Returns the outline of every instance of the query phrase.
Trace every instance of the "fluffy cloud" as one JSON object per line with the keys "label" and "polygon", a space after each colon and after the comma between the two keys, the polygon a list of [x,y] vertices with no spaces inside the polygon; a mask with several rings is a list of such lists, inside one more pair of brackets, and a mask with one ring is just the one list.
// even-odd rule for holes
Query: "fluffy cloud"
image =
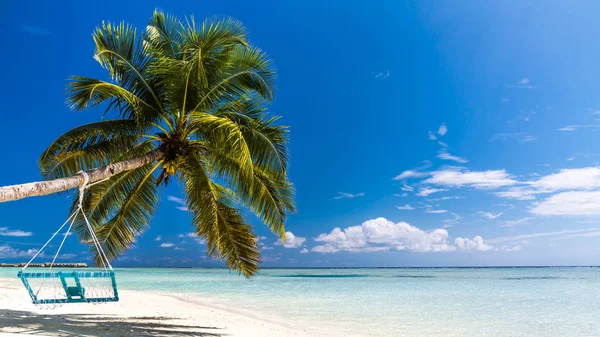
{"label": "fluffy cloud", "polygon": [[538,215],[600,215],[600,191],[595,191],[591,192],[585,191],[570,191],[557,194],[550,197],[535,206],[531,209],[531,213]]}
{"label": "fluffy cloud", "polygon": [[531,186],[541,192],[552,192],[562,190],[568,190],[581,189],[586,190],[598,188],[600,187],[600,167],[585,167],[587,168],[571,169],[564,169],[559,171],[559,173],[552,174],[545,176],[534,182],[530,183]]}
{"label": "fluffy cloud", "polygon": [[26,257],[30,257],[34,255],[38,252],[37,251],[36,249],[30,249],[25,251],[14,248],[8,245],[0,245],[0,258],[7,258]]}
{"label": "fluffy cloud", "polygon": [[279,246],[283,246],[285,248],[297,248],[301,247],[306,240],[306,239],[307,238],[294,235],[292,232],[287,232],[285,233],[286,237],[286,241],[282,243],[282,241],[281,240],[277,240],[274,244]]}
{"label": "fluffy cloud", "polygon": [[308,249],[304,248],[299,252],[302,254],[304,254],[309,253]]}
{"label": "fluffy cloud", "polygon": [[157,237],[156,235],[155,241],[161,241],[162,240],[162,236],[158,235]]}
{"label": "fluffy cloud", "polygon": [[445,124],[441,124],[439,128],[438,129],[438,135],[443,136],[447,133],[448,130]]}
{"label": "fluffy cloud", "polygon": [[170,248],[174,246],[176,246],[172,243],[167,242],[163,243],[159,246],[162,248]]}
{"label": "fluffy cloud", "polygon": [[503,212],[497,213],[486,212],[480,211],[478,214],[491,220],[495,219],[503,215],[504,214]]}
{"label": "fluffy cloud", "polygon": [[460,163],[465,163],[469,162],[465,159],[464,158],[452,155],[445,150],[442,150],[438,153],[437,158],[444,160],[448,160],[453,161]]}
{"label": "fluffy cloud", "polygon": [[20,237],[28,237],[33,235],[33,233],[20,230],[11,230],[10,231],[8,227],[0,227],[0,236]]}
{"label": "fluffy cloud", "polygon": [[350,198],[348,199],[350,199],[358,197],[362,197],[366,195],[365,194],[361,192],[362,193],[358,193],[354,194],[350,193],[338,192],[338,195],[332,198],[335,200],[344,199]]}
{"label": "fluffy cloud", "polygon": [[473,250],[486,251],[494,249],[494,247],[490,245],[486,244],[481,236],[476,236],[472,239],[459,237],[454,240],[455,244],[458,249],[464,251]]}
{"label": "fluffy cloud", "polygon": [[431,140],[437,140],[437,138],[430,130],[428,133],[428,138]]}
{"label": "fluffy cloud", "polygon": [[600,167],[586,167],[575,169],[564,169],[556,173],[544,176],[535,181],[523,182],[527,187],[513,187],[503,191],[494,193],[501,197],[522,200],[534,200],[536,194],[550,193],[568,190],[588,190],[600,188]]}
{"label": "fluffy cloud", "polygon": [[324,233],[315,238],[315,241],[323,244],[312,248],[312,252],[328,253],[332,253],[340,251],[359,252],[388,251],[388,250],[426,252],[454,251],[456,248],[448,243],[448,232],[443,229],[436,229],[432,231],[424,231],[405,222],[394,223],[384,218],[378,218],[364,222],[361,226],[352,226],[344,229],[336,228],[329,233]]}
{"label": "fluffy cloud", "polygon": [[505,170],[472,171],[470,171],[460,168],[448,168],[432,172],[431,177],[425,180],[424,183],[447,186],[458,187],[471,187],[483,189],[495,188],[513,185],[517,183]]}
{"label": "fluffy cloud", "polygon": [[430,195],[431,194],[439,192],[446,191],[445,189],[439,189],[427,187],[425,188],[423,188],[415,195],[425,197]]}

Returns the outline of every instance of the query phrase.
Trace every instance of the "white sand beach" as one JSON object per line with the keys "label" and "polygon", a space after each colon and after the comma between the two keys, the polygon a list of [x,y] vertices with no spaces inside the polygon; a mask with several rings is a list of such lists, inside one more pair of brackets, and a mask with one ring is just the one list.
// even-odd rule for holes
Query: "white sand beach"
{"label": "white sand beach", "polygon": [[83,304],[70,304],[51,309],[40,309],[32,304],[19,280],[0,278],[0,337],[29,335],[44,336],[85,336],[128,337],[151,336],[224,336],[272,337],[335,336],[323,331],[310,331],[303,327],[288,325],[233,310],[202,303],[197,299],[192,302],[171,296],[148,292],[122,291],[120,302],[97,305]]}

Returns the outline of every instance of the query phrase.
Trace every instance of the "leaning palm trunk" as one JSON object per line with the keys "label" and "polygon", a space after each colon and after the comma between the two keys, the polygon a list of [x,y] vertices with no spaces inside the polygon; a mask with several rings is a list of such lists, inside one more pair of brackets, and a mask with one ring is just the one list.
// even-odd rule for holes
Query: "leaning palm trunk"
{"label": "leaning palm trunk", "polygon": [[[78,187],[83,183],[83,176],[78,174],[72,176],[52,180],[0,187],[0,202],[14,201],[29,197],[38,196],[42,196],[65,191]],[[161,149],[157,149],[142,156],[125,160],[85,172],[89,175],[89,183],[94,183],[99,181],[108,179],[123,172],[129,171],[163,159],[165,154]]]}

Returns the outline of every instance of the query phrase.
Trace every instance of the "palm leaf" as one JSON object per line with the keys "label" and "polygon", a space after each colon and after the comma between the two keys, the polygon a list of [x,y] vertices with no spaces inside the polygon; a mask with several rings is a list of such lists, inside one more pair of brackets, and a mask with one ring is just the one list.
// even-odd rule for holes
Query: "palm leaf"
{"label": "palm leaf", "polygon": [[259,250],[250,226],[246,224],[233,205],[232,201],[227,193],[210,179],[203,164],[195,156],[186,156],[182,174],[185,181],[188,208],[193,214],[192,220],[197,234],[206,239],[208,253],[213,257],[218,257],[223,259],[231,269],[236,270],[247,277],[251,277],[258,269],[260,258]]}

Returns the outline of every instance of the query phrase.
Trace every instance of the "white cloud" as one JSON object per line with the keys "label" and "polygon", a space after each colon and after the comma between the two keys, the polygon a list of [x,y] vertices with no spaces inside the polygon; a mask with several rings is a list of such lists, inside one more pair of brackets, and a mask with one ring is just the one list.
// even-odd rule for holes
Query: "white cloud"
{"label": "white cloud", "polygon": [[567,158],[567,161],[572,161],[576,158],[574,156],[570,156],[572,157]]}
{"label": "white cloud", "polygon": [[445,197],[444,197],[428,199],[428,201],[433,202],[441,201],[452,200],[457,200],[462,199],[465,197],[455,196],[447,196]]}
{"label": "white cloud", "polygon": [[429,173],[425,172],[421,172],[413,170],[407,170],[392,179],[395,180],[400,180],[414,178],[420,178],[425,177],[429,175]]}
{"label": "white cloud", "polygon": [[411,192],[415,189],[414,188],[405,184],[403,184],[403,186],[401,188],[402,191]]}
{"label": "white cloud", "polygon": [[26,257],[30,257],[34,255],[37,253],[37,249],[30,249],[25,251],[14,248],[8,245],[0,245],[0,258],[7,258]]}
{"label": "white cloud", "polygon": [[0,236],[20,237],[28,237],[33,235],[33,233],[20,230],[11,230],[10,231],[8,227],[0,227]]}
{"label": "white cloud", "polygon": [[206,242],[206,240],[205,240],[197,235],[197,234],[193,232],[189,232],[189,233],[180,234],[176,237],[181,238],[190,238],[197,242],[199,244],[205,244]]}
{"label": "white cloud", "polygon": [[185,204],[185,199],[173,196],[169,196],[166,198],[170,201],[181,204]]}
{"label": "white cloud", "polygon": [[533,219],[535,218],[531,217],[526,217],[520,219],[504,221],[502,224],[503,227],[512,227],[518,225],[524,224],[528,222]]}
{"label": "white cloud", "polygon": [[344,229],[336,228],[329,233],[322,233],[314,240],[323,244],[312,248],[312,252],[329,253],[334,253],[339,251],[358,252],[368,252],[393,250],[402,251],[431,252],[452,251],[457,249],[448,243],[448,232],[443,229],[436,229],[432,231],[424,231],[405,222],[394,223],[383,218],[376,218],[378,219],[369,220],[358,226],[352,226]]}
{"label": "white cloud", "polygon": [[431,177],[424,181],[424,183],[456,187],[471,187],[485,189],[495,188],[513,185],[519,182],[510,178],[513,178],[504,170],[472,171],[465,170],[460,168],[448,168],[437,171],[431,172]]}
{"label": "white cloud", "polygon": [[591,192],[587,191],[571,191],[567,192],[563,192],[550,197],[536,205],[531,209],[531,213],[539,215],[600,215],[600,191],[595,191]]}
{"label": "white cloud", "polygon": [[440,141],[438,141],[438,144],[443,147],[446,148],[448,147],[448,144],[444,142]]}
{"label": "white cloud", "polygon": [[577,131],[578,129],[587,128],[596,128],[600,127],[600,125],[594,124],[590,124],[586,125],[568,125],[564,127],[557,129],[560,131]]}
{"label": "white cloud", "polygon": [[499,133],[494,135],[490,140],[491,142],[496,141],[517,140],[521,140],[525,138],[523,137],[530,136],[526,133],[524,132],[520,132],[518,133]]}
{"label": "white cloud", "polygon": [[510,188],[507,190],[499,192],[493,193],[499,197],[519,200],[531,200],[535,199],[535,196],[533,196],[537,193],[535,190],[528,188],[517,187],[513,188]]}
{"label": "white cloud", "polygon": [[538,139],[534,136],[530,135],[527,135],[525,136],[519,141],[524,142],[532,142]]}
{"label": "white cloud", "polygon": [[491,220],[495,219],[503,215],[504,214],[503,212],[497,213],[493,213],[489,212],[479,211],[478,214]]}
{"label": "white cloud", "polygon": [[592,231],[594,232],[590,232],[578,234],[570,234],[559,237],[553,238],[550,240],[561,240],[576,237],[596,237],[600,236],[600,231]]}
{"label": "white cloud", "polygon": [[186,204],[186,200],[184,199],[173,196],[168,196],[167,199],[179,205],[175,207],[178,208],[176,209],[183,211],[189,211]]}
{"label": "white cloud", "polygon": [[465,163],[469,162],[465,159],[464,158],[452,155],[445,150],[442,150],[438,153],[437,158],[444,160],[448,160],[453,161],[460,163]]}
{"label": "white cloud", "polygon": [[596,228],[591,229],[573,230],[565,230],[553,232],[547,232],[527,234],[520,235],[508,237],[500,237],[488,240],[486,241],[489,243],[498,243],[520,241],[529,239],[533,239],[541,237],[553,237],[573,234],[574,233],[580,233],[594,231],[599,230]]}
{"label": "white cloud", "polygon": [[281,239],[277,240],[274,244],[275,245],[282,246],[285,248],[297,248],[301,247],[306,240],[306,238],[304,237],[300,237],[295,235],[291,232],[287,232],[285,233],[286,237],[286,242],[282,243]]}
{"label": "white cloud", "polygon": [[531,85],[530,80],[530,79],[526,77],[521,79],[515,84],[510,84],[506,85],[506,87],[511,88],[532,89],[536,89],[536,86]]}
{"label": "white cloud", "polygon": [[428,133],[428,138],[431,140],[437,140],[437,138],[430,130]]}
{"label": "white cloud", "polygon": [[170,248],[174,246],[176,246],[172,243],[166,242],[163,243],[159,246],[162,248]]}
{"label": "white cloud", "polygon": [[542,192],[552,192],[561,190],[576,189],[588,190],[591,189],[600,188],[600,167],[585,167],[587,168],[571,169],[564,169],[559,171],[559,173],[552,174],[545,176],[534,182],[529,184],[533,187]]}
{"label": "white cloud", "polygon": [[338,195],[332,198],[335,200],[344,199],[350,199],[358,197],[362,197],[366,195],[362,192],[354,194],[350,193],[338,192]]}
{"label": "white cloud", "polygon": [[309,252],[309,250],[305,248],[304,248],[299,252],[302,254],[310,253]]}
{"label": "white cloud", "polygon": [[445,124],[441,124],[437,131],[438,135],[443,136],[447,133],[448,130]]}
{"label": "white cloud", "polygon": [[430,195],[431,194],[446,191],[445,189],[439,189],[427,187],[420,189],[418,193],[415,195],[425,197]]}
{"label": "white cloud", "polygon": [[447,210],[426,210],[425,213],[434,214],[442,214],[448,212]]}
{"label": "white cloud", "polygon": [[414,208],[408,204],[403,205],[405,206],[396,206],[397,209],[402,210],[414,210]]}
{"label": "white cloud", "polygon": [[381,80],[385,79],[391,76],[391,72],[388,70],[386,70],[386,71],[375,74],[375,78]]}
{"label": "white cloud", "polygon": [[528,187],[516,187],[510,188],[504,191],[494,193],[501,197],[522,200],[534,200],[536,194],[549,193],[568,190],[590,190],[600,188],[600,167],[586,167],[575,169],[563,169],[556,173],[544,176],[535,181],[523,182]]}
{"label": "white cloud", "polygon": [[162,240],[162,236],[158,235],[157,237],[156,235],[155,241],[161,241]]}
{"label": "white cloud", "polygon": [[455,239],[454,243],[458,249],[464,251],[473,250],[484,251],[493,250],[494,248],[493,246],[486,244],[481,236],[476,236],[472,239],[459,237]]}

